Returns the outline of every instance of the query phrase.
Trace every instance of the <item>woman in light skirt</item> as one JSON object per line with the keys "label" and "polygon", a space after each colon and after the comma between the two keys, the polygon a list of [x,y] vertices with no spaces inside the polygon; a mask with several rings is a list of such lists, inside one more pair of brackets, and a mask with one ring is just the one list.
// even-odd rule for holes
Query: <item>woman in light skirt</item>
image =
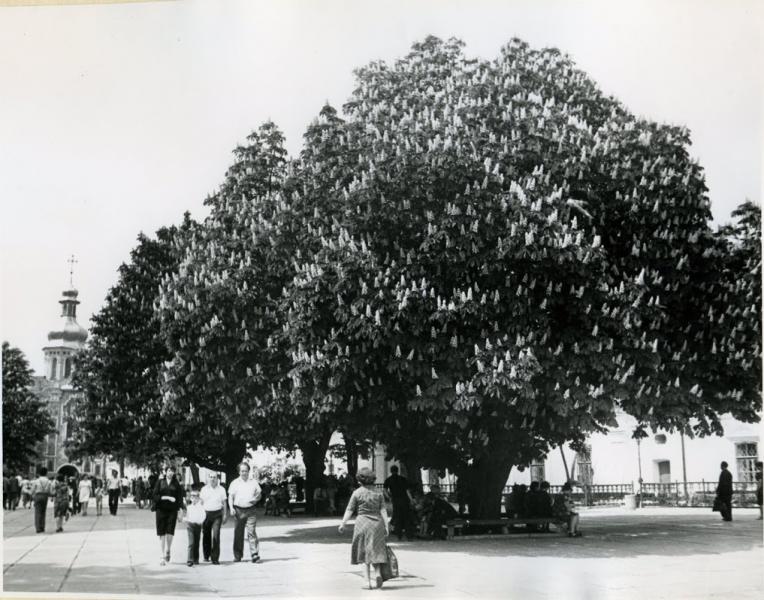
{"label": "woman in light skirt", "polygon": [[377,589],[382,587],[383,580],[381,572],[381,566],[388,562],[386,546],[386,539],[389,532],[388,517],[382,492],[374,489],[375,476],[372,470],[366,467],[359,470],[357,474],[357,480],[361,486],[353,492],[349,501],[338,531],[343,534],[347,520],[352,519],[353,513],[357,514],[353,534],[351,549],[351,564],[365,564],[368,585],[372,590],[371,575],[371,566],[373,566],[376,585]]}
{"label": "woman in light skirt", "polygon": [[80,481],[78,487],[78,495],[80,511],[83,516],[87,516],[88,503],[92,493],[92,484],[89,476],[85,474]]}

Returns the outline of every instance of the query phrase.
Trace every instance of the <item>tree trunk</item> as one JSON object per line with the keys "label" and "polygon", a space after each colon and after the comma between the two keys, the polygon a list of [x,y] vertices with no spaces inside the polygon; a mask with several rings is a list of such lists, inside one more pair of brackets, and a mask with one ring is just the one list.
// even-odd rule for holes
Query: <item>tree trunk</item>
{"label": "tree trunk", "polygon": [[421,465],[419,464],[417,460],[410,458],[400,459],[399,460],[405,472],[404,474],[414,490],[422,491]]}
{"label": "tree trunk", "polygon": [[354,439],[343,433],[343,437],[346,449],[347,465],[348,477],[353,481],[355,480],[358,468],[358,448]]}
{"label": "tree trunk", "polygon": [[316,488],[319,487],[324,470],[324,462],[331,436],[331,432],[322,434],[321,438],[305,441],[299,444],[306,473],[305,491],[306,495],[306,514],[311,514],[313,511],[313,493]]}
{"label": "tree trunk", "polygon": [[238,477],[238,468],[246,452],[246,442],[242,441],[229,441],[226,445],[222,454],[221,460],[226,478],[226,486],[230,485],[231,482]]}
{"label": "tree trunk", "polygon": [[125,476],[125,459],[121,458],[119,462],[119,473],[121,479]]}
{"label": "tree trunk", "polygon": [[189,465],[192,477],[192,483],[194,487],[198,487],[200,482],[199,473],[199,466],[194,462],[190,460]]}
{"label": "tree trunk", "polygon": [[470,517],[480,519],[500,519],[503,492],[512,467],[511,460],[507,458],[502,458],[498,453],[487,455],[480,459],[473,462],[471,466],[467,467],[469,487],[466,491]]}
{"label": "tree trunk", "polygon": [[569,472],[567,463],[563,448],[562,446],[559,446],[560,451],[565,471],[566,475],[566,482],[569,482],[571,480],[571,476]]}

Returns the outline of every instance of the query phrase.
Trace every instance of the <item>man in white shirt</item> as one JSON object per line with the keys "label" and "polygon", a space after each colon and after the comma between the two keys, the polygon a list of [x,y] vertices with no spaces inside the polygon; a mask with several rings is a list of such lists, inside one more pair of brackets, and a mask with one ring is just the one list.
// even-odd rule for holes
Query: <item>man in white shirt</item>
{"label": "man in white shirt", "polygon": [[51,481],[47,476],[47,468],[42,466],[37,469],[38,478],[32,481],[31,492],[34,505],[34,522],[37,533],[45,533],[45,523],[48,498],[54,494],[54,489]]}
{"label": "man in white shirt", "polygon": [[219,564],[220,546],[220,533],[221,525],[228,521],[227,498],[226,490],[220,485],[217,473],[209,473],[208,482],[202,489],[200,495],[206,516],[202,527],[202,545],[204,560],[208,562],[211,560],[213,564]]}
{"label": "man in white shirt", "polygon": [[118,510],[120,494],[120,482],[117,470],[111,470],[112,476],[107,480],[108,500],[109,509],[111,515],[116,515]]}
{"label": "man in white shirt", "polygon": [[250,549],[252,562],[256,563],[260,560],[259,551],[259,541],[256,534],[256,520],[255,505],[259,500],[262,492],[255,476],[250,477],[250,466],[243,462],[239,465],[239,477],[232,481],[228,491],[229,505],[235,521],[233,549],[235,562],[241,562],[243,555],[243,536],[245,528]]}

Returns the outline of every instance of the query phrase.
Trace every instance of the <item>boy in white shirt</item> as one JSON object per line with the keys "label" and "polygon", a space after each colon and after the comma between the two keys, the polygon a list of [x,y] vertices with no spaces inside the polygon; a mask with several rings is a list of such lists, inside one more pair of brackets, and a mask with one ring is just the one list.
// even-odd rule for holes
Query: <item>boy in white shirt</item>
{"label": "boy in white shirt", "polygon": [[192,490],[190,493],[185,515],[184,520],[186,521],[188,540],[188,547],[187,566],[191,567],[199,562],[199,547],[201,536],[202,526],[206,517],[206,513],[201,503],[200,494],[198,490]]}

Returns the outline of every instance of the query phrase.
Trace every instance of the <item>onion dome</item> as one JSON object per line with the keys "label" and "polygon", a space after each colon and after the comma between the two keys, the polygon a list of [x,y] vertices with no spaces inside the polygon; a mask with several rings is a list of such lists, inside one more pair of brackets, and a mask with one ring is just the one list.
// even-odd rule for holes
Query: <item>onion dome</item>
{"label": "onion dome", "polygon": [[74,289],[63,291],[63,297],[59,302],[62,306],[62,321],[59,327],[47,333],[49,342],[56,342],[60,345],[79,347],[84,344],[88,336],[87,330],[78,324],[76,320],[76,306],[80,303],[77,299],[78,295],[78,291]]}

